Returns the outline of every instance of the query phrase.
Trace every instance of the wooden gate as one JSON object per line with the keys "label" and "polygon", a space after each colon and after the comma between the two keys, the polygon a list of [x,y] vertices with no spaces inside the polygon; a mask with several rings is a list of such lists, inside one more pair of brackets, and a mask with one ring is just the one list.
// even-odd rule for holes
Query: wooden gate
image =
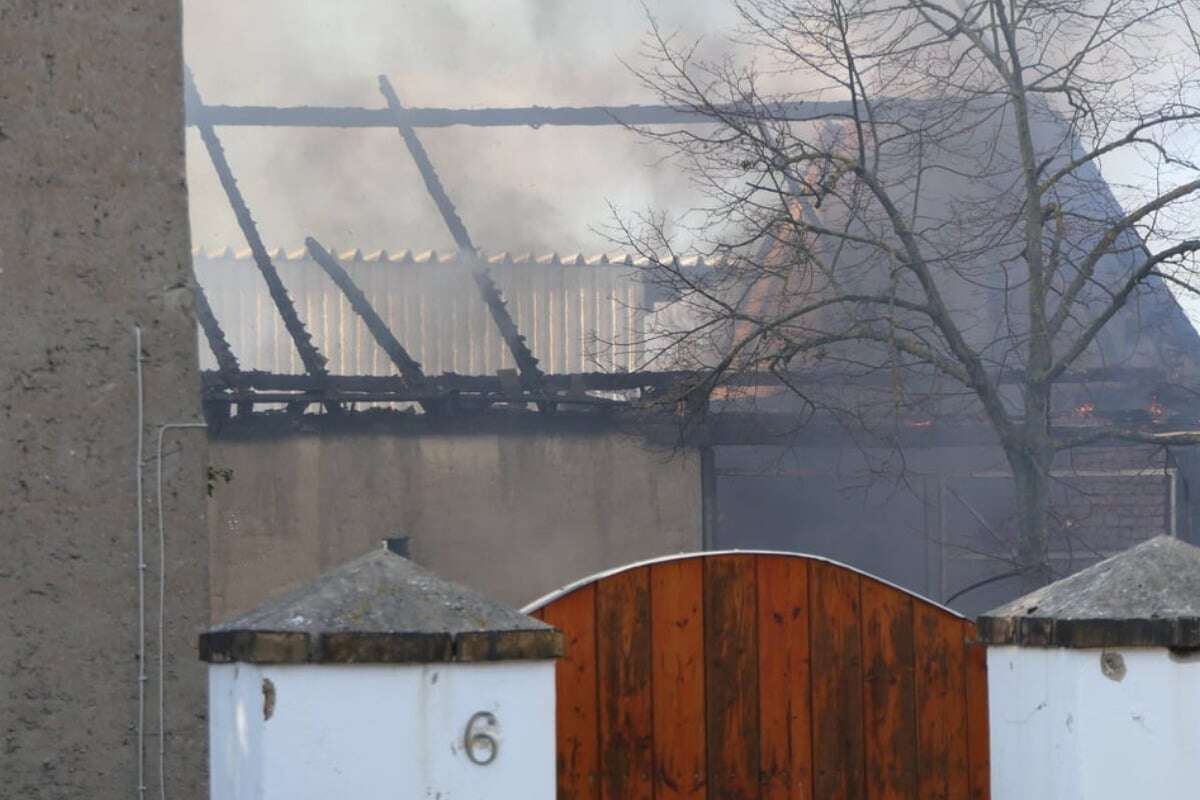
{"label": "wooden gate", "polygon": [[682,556],[630,566],[583,581],[531,605],[526,611],[564,630],[568,652],[557,668],[558,795],[565,800],[665,800],[669,798],[827,800],[886,799],[954,800],[989,797],[986,660],[972,623],[943,608],[852,569],[817,558],[787,554],[738,552]]}

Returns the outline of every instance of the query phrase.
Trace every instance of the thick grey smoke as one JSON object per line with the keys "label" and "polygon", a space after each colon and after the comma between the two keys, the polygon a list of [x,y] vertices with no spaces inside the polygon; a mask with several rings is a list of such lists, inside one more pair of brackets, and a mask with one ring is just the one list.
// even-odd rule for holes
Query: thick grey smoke
{"label": "thick grey smoke", "polygon": [[[405,103],[414,106],[592,105],[654,102],[620,61],[636,62],[648,24],[639,0],[431,0],[427,2],[294,0],[190,0],[185,3],[185,53],[206,103],[383,106],[375,76],[387,74]],[[693,200],[685,175],[660,161],[662,154],[630,132],[617,128],[546,128],[434,129],[419,132],[477,244],[487,250],[591,252],[610,248],[592,229],[608,221],[608,200],[626,210],[687,207]],[[294,247],[311,234],[335,248],[454,248],[395,130],[221,128],[219,135],[268,246]],[[195,131],[188,134],[188,174],[194,243],[209,248],[245,245]],[[727,0],[656,1],[648,5],[663,26],[689,37],[703,36],[710,54],[730,46],[724,35],[736,21]]]}

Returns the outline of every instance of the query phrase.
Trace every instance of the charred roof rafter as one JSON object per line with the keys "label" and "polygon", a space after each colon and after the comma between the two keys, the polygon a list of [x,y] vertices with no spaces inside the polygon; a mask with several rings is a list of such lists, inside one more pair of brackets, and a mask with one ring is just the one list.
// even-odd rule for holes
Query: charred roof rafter
{"label": "charred roof rafter", "polygon": [[233,386],[241,372],[238,360],[232,349],[220,324],[213,312],[203,287],[196,283],[195,289],[196,317],[218,365],[218,373],[224,383]]}
{"label": "charred roof rafter", "polygon": [[[472,262],[472,276],[495,324],[506,344],[518,368],[522,386],[526,391],[544,396],[544,374],[509,312],[500,290],[485,267],[479,260],[475,246],[453,203],[450,199],[424,147],[405,118],[405,111],[387,76],[380,75],[378,79],[380,89],[394,118],[394,123],[416,165],[428,191],[460,251],[470,255]],[[537,406],[543,410],[552,410],[553,406],[543,396]]]}
{"label": "charred roof rafter", "polygon": [[[318,350],[304,324],[300,319],[293,303],[262,241],[248,207],[238,187],[220,141],[210,123],[199,123],[199,131],[218,177],[244,236],[253,254],[255,262],[267,285],[270,294],[307,372],[317,378],[328,375],[325,358]],[[190,68],[185,70],[185,95],[187,107],[202,110],[203,103]]]}
{"label": "charred roof rafter", "polygon": [[[558,107],[534,106],[466,109],[446,108],[405,108],[401,115],[402,123],[411,129],[459,126],[482,127],[603,126],[714,124],[713,114],[693,109],[659,105],[627,105],[623,106]],[[357,128],[396,127],[397,115],[393,108],[330,107],[310,106],[289,107],[212,105],[188,110],[187,125],[274,127],[324,127]],[[770,108],[776,119],[799,122],[848,117],[853,113],[850,103],[830,101],[826,102],[794,102],[773,104]],[[717,109],[722,115],[731,116],[761,112],[730,106]]]}
{"label": "charred roof rafter", "polygon": [[375,310],[366,296],[334,256],[313,237],[307,237],[306,245],[315,262],[319,265],[344,294],[353,309],[360,317],[376,341],[389,357],[398,370],[405,383],[415,388],[425,384],[426,377],[419,362],[411,357]]}

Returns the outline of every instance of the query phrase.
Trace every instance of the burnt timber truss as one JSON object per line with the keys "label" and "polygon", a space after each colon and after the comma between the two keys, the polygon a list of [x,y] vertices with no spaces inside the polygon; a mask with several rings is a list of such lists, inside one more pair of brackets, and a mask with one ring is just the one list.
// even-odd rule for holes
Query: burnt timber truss
{"label": "burnt timber truss", "polygon": [[[460,115],[424,109],[406,109],[386,76],[379,76],[379,89],[386,103],[385,109],[253,109],[205,105],[190,70],[184,72],[187,124],[197,128],[241,230],[306,372],[299,376],[243,372],[202,290],[197,291],[197,313],[205,338],[218,363],[217,373],[204,375],[204,400],[210,416],[224,417],[235,404],[241,414],[253,410],[254,404],[286,404],[294,413],[315,402],[334,413],[350,402],[418,402],[429,413],[485,408],[494,404],[535,405],[540,411],[554,411],[561,405],[604,408],[622,404],[619,400],[589,396],[586,391],[609,381],[572,376],[551,386],[509,312],[502,293],[481,260],[467,230],[414,129],[464,123]],[[370,376],[330,376],[325,361],[299,315],[265,247],[215,131],[217,125],[396,127],[458,249],[472,262],[471,276],[496,328],[517,365],[518,389],[503,375],[478,377],[451,375],[429,378],[400,342],[336,258],[311,236],[305,241],[311,256],[340,290],[400,374],[376,381]],[[604,124],[678,121],[687,123],[713,120],[664,107],[630,107],[626,109],[532,109],[513,113],[467,112],[471,125]],[[607,391],[661,389],[665,384],[663,373],[647,373],[643,378],[619,381]]]}
{"label": "burnt timber truss", "polygon": [[[201,288],[195,294],[198,321],[219,368],[203,375],[204,404],[210,419],[224,419],[235,406],[240,415],[253,412],[255,404],[284,405],[294,414],[315,403],[334,413],[354,403],[418,403],[427,412],[419,426],[439,428],[439,419],[456,412],[484,410],[496,406],[553,412],[561,407],[610,413],[626,409],[663,411],[638,426],[674,439],[671,417],[679,410],[661,402],[700,382],[703,377],[693,372],[661,371],[566,374],[544,374],[509,312],[503,294],[484,265],[466,227],[416,132],[452,126],[493,127],[591,126],[710,125],[754,111],[731,105],[710,111],[657,105],[487,108],[471,109],[405,107],[387,77],[378,76],[379,88],[385,104],[382,108],[298,106],[294,107],[204,105],[190,70],[185,71],[186,125],[197,128],[258,268],[304,366],[304,374],[279,374],[242,370]],[[374,128],[396,128],[456,246],[472,266],[473,281],[517,367],[516,376],[502,369],[497,375],[426,375],[334,256],[311,236],[305,241],[311,256],[339,289],[398,372],[395,376],[331,375],[272,263],[216,134],[218,126]],[[695,444],[774,444],[782,441],[845,442],[844,434],[818,426],[801,433],[793,415],[725,412],[709,415],[703,428],[692,432]],[[902,437],[918,446],[994,443],[994,434],[985,423],[907,430]],[[1083,371],[1063,376],[1062,383],[1131,382],[1169,387],[1174,384],[1162,370],[1118,367]],[[778,103],[772,110],[777,119],[797,122],[844,118],[853,113],[850,104],[839,102]],[[781,386],[780,375],[744,374],[732,381],[732,386]],[[788,377],[789,383],[820,382],[837,377],[814,370]],[[879,374],[856,379],[861,384],[889,383],[891,376]],[[1018,383],[1024,376],[1016,371],[997,376],[1001,383]]]}
{"label": "burnt timber truss", "polygon": [[[728,106],[712,111],[657,105],[457,109],[405,107],[386,75],[378,78],[383,108],[205,105],[189,69],[184,74],[187,125],[197,128],[241,229],[304,368],[303,376],[242,371],[206,299],[198,295],[197,308],[203,334],[218,363],[218,371],[203,375],[204,403],[211,419],[225,417],[235,405],[243,415],[257,404],[285,404],[293,413],[317,403],[333,413],[352,403],[419,403],[427,413],[443,414],[502,405],[552,412],[563,406],[592,410],[611,410],[660,399],[699,379],[694,373],[666,372],[601,373],[546,375],[509,312],[503,294],[489,273],[416,131],[458,125],[479,127],[606,126],[718,124],[720,119],[758,113],[755,109]],[[457,248],[473,265],[470,274],[495,326],[517,366],[515,378],[501,370],[496,376],[426,375],[335,257],[311,236],[306,241],[309,252],[342,293],[400,374],[393,376],[338,376],[327,373],[326,362],[301,319],[260,237],[215,131],[218,126],[371,128],[396,128]],[[799,122],[844,117],[853,112],[850,104],[839,102],[780,103],[771,110],[780,118]],[[746,385],[779,385],[776,375],[745,376]]]}

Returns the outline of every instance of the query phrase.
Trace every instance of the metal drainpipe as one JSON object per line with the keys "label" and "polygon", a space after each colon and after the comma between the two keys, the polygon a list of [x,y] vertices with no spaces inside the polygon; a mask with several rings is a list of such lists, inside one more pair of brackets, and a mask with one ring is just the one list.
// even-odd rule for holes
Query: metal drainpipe
{"label": "metal drainpipe", "polygon": [[145,726],[145,684],[147,680],[145,666],[145,572],[146,566],[144,554],[143,466],[144,436],[144,398],[142,342],[141,326],[135,325],[133,329],[135,347],[136,405],[137,414],[135,475],[137,508],[136,519],[136,539],[138,606],[138,672],[137,679],[138,713],[137,728],[138,798],[144,798],[146,789],[145,782],[144,732]]}
{"label": "metal drainpipe", "polygon": [[[136,543],[138,578],[138,720],[137,724],[138,798],[144,800],[146,791],[144,738],[145,734],[145,686],[148,679],[145,666],[146,641],[145,634],[145,551],[143,471],[144,467],[144,427],[145,423],[142,333],[140,326],[134,325],[136,389],[137,397],[136,467],[135,472],[137,507]],[[157,430],[156,465],[159,562],[158,669],[159,750],[158,758],[161,800],[166,798],[165,751],[165,617],[166,563],[164,506],[163,501],[163,447],[165,435],[170,430],[208,428],[203,422],[174,422],[160,425]]]}

